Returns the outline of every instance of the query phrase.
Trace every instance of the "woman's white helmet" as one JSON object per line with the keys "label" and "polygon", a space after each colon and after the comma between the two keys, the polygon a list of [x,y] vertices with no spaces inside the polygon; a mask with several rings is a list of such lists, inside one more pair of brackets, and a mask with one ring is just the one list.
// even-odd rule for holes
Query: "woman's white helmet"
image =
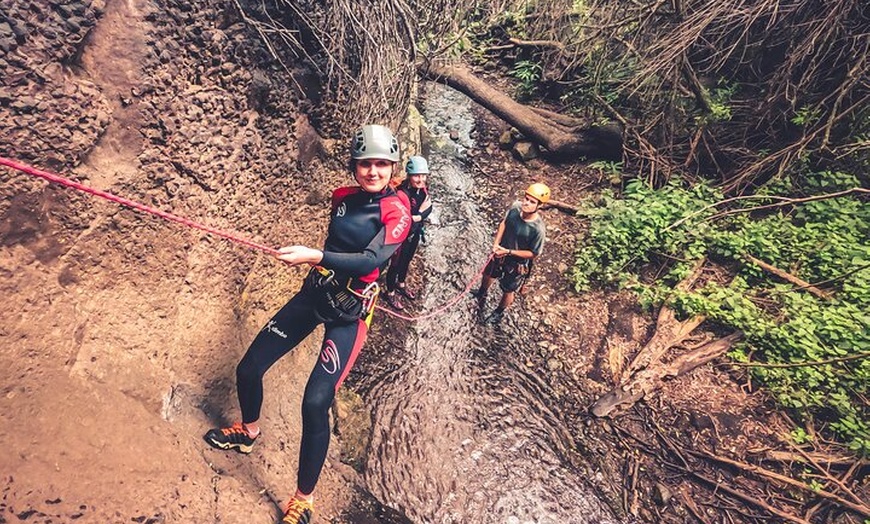
{"label": "woman's white helmet", "polygon": [[400,154],[398,142],[389,128],[381,125],[364,125],[355,132],[351,145],[351,159],[355,160],[370,159],[385,159],[394,162],[400,162]]}
{"label": "woman's white helmet", "polygon": [[429,168],[427,160],[421,156],[410,156],[406,164],[406,172],[408,175],[425,174],[429,174]]}

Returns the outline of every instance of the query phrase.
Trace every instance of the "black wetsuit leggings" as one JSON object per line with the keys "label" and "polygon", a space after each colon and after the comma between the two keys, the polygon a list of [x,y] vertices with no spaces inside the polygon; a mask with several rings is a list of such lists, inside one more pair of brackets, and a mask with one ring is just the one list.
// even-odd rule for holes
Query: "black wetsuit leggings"
{"label": "black wetsuit leggings", "polygon": [[[328,412],[336,392],[352,367],[366,338],[367,327],[363,320],[346,323],[327,323],[319,357],[307,383],[302,403],[302,435],[299,460],[298,489],[305,494],[312,493],[319,478],[327,453],[330,437]],[[320,322],[315,316],[314,291],[303,290],[296,295],[264,326],[251,345],[237,367],[237,388],[243,422],[253,422],[258,420],[263,399],[263,376],[270,367],[311,333]]]}
{"label": "black wetsuit leggings", "polygon": [[386,277],[386,286],[388,291],[393,291],[397,288],[397,284],[405,282],[408,272],[410,264],[419,246],[421,235],[420,233],[411,233],[391,259],[390,265]]}

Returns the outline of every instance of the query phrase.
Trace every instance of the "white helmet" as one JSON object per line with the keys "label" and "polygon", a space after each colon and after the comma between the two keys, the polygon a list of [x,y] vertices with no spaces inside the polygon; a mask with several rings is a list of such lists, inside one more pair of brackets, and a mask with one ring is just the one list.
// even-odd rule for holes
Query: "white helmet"
{"label": "white helmet", "polygon": [[351,159],[355,160],[370,159],[385,159],[394,162],[400,162],[400,157],[399,144],[391,131],[387,127],[380,125],[365,125],[357,130],[353,138],[351,146]]}

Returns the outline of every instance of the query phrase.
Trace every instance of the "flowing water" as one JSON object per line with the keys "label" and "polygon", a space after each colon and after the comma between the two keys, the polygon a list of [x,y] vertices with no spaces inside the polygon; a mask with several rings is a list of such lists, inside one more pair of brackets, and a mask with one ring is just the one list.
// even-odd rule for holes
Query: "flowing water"
{"label": "flowing water", "polygon": [[[477,323],[476,301],[468,297],[440,315],[410,324],[405,347],[393,351],[390,373],[369,387],[368,400],[374,407],[374,430],[366,468],[367,489],[384,504],[402,513],[414,523],[604,523],[617,522],[565,457],[571,446],[570,435],[547,397],[547,370],[528,370],[524,364],[514,362],[506,355],[517,354],[527,342],[518,333],[526,319],[485,327]],[[441,85],[429,85],[424,114],[433,142],[429,155],[431,187],[436,208],[414,268],[424,267],[426,288],[416,302],[424,312],[434,310],[461,292],[480,270],[487,257],[496,225],[485,216],[469,193],[475,183],[474,175],[461,159],[466,149],[474,146],[468,135],[475,121],[466,97]],[[508,317],[523,317],[519,302]],[[489,310],[499,295],[496,284],[490,300]],[[456,141],[448,138],[451,131],[459,136]]]}

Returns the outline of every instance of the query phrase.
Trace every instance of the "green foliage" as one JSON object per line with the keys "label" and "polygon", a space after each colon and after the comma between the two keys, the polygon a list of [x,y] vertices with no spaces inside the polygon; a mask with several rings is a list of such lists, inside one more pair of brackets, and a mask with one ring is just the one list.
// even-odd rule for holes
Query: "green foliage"
{"label": "green foliage", "polygon": [[808,126],[817,122],[821,115],[821,112],[818,107],[814,108],[804,106],[797,110],[794,117],[792,117],[791,122],[800,126]]}
{"label": "green foliage", "polygon": [[709,113],[698,118],[699,124],[710,124],[718,122],[728,122],[732,117],[732,99],[738,90],[738,84],[730,84],[720,81],[716,88],[711,90],[709,100]]}
{"label": "green foliage", "polygon": [[590,163],[588,167],[597,170],[609,180],[611,184],[616,185],[621,183],[623,163],[620,161],[611,161],[601,160]]}
{"label": "green foliage", "polygon": [[[719,195],[711,188],[701,185],[684,189],[676,178],[657,192],[642,181],[636,179],[627,183],[623,199],[618,199],[608,192],[603,195],[601,206],[580,211],[582,215],[589,217],[592,221],[587,245],[594,245],[595,249],[582,249],[578,251],[573,275],[575,288],[579,291],[589,290],[593,280],[626,283],[637,278],[636,274],[625,269],[638,268],[649,262],[654,253],[683,258],[683,253],[694,254],[696,258],[704,253],[705,247],[701,233],[710,227],[702,219],[715,211],[700,212],[708,203],[712,203]],[[695,213],[699,213],[676,228],[666,229],[670,224]],[[673,270],[677,273],[687,270],[689,264],[683,264]]]}
{"label": "green foliage", "polygon": [[812,437],[806,432],[804,428],[799,427],[791,431],[790,435],[795,444],[802,445],[812,441]]}
{"label": "green foliage", "polygon": [[[657,191],[636,180],[628,184],[621,200],[607,193],[598,205],[581,212],[591,220],[588,237],[577,251],[573,277],[576,290],[588,290],[594,283],[623,285],[636,291],[644,304],[651,306],[667,302],[684,314],[704,314],[713,322],[743,331],[745,338],[730,354],[738,361],[761,361],[775,366],[749,368],[753,376],[767,386],[780,405],[807,419],[818,419],[860,453],[870,454],[870,419],[866,402],[870,381],[870,358],[816,365],[787,367],[781,365],[825,361],[870,352],[870,245],[870,208],[858,198],[850,196],[813,201],[756,214],[739,213],[712,221],[711,216],[724,210],[717,190],[703,184],[688,187],[675,179]],[[770,204],[776,200],[766,196],[827,194],[860,185],[853,175],[837,172],[811,173],[796,179],[776,179],[760,190],[752,205]],[[836,298],[827,301],[777,280],[745,259],[748,254],[791,273],[808,282],[826,282],[836,287]],[[672,286],[688,274],[695,262],[705,256],[730,271],[728,278],[713,279],[691,292],[676,292]]]}
{"label": "green foliage", "polygon": [[537,87],[537,83],[540,79],[543,71],[542,66],[536,62],[528,60],[522,60],[515,63],[511,71],[511,75],[518,79],[521,83],[519,88],[521,96],[529,96],[533,94]]}
{"label": "green foliage", "polygon": [[570,12],[577,15],[586,16],[590,12],[590,8],[589,3],[585,0],[572,0],[572,7]]}

